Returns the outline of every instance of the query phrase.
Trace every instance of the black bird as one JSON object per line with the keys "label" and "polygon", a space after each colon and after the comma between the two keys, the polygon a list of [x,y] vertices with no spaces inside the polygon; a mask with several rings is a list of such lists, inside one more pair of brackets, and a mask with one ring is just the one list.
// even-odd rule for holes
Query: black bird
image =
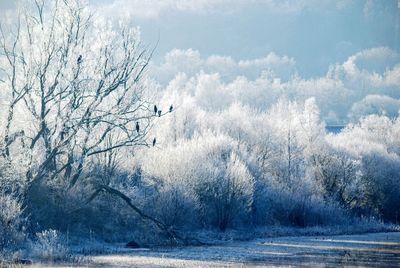
{"label": "black bird", "polygon": [[157,113],[158,109],[156,105],[154,105],[154,110],[155,116]]}
{"label": "black bird", "polygon": [[161,110],[158,110],[158,115],[160,118],[162,111]]}
{"label": "black bird", "polygon": [[81,64],[82,60],[82,55],[79,55],[78,59],[77,60],[77,64]]}
{"label": "black bird", "polygon": [[153,142],[152,141],[153,147],[154,147],[156,143],[156,137],[154,137]]}
{"label": "black bird", "polygon": [[169,112],[172,112],[173,110],[173,106],[172,104],[169,108]]}
{"label": "black bird", "polygon": [[139,128],[139,124],[140,123],[136,122],[136,130],[139,134],[140,126]]}

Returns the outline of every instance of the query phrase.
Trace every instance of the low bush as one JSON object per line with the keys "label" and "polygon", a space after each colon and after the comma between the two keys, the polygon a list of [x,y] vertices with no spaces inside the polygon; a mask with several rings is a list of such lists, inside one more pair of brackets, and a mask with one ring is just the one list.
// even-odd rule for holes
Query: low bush
{"label": "low bush", "polygon": [[36,234],[36,240],[32,243],[31,248],[31,252],[33,256],[41,261],[50,262],[59,261],[69,259],[70,255],[69,254],[69,250],[64,236],[60,232],[55,230],[49,229],[50,230],[45,230]]}

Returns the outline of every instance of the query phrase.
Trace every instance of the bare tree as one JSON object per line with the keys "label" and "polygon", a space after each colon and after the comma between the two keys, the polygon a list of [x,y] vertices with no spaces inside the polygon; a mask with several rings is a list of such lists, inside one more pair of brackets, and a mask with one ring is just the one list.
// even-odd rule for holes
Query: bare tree
{"label": "bare tree", "polygon": [[[14,165],[23,156],[26,163],[25,174],[26,189],[25,200],[35,194],[35,188],[40,184],[60,179],[71,188],[79,181],[88,177],[83,175],[86,165],[95,157],[109,158],[109,165],[113,164],[115,151],[138,146],[148,146],[147,135],[151,128],[153,119],[164,114],[154,114],[153,105],[146,97],[146,88],[143,77],[152,53],[141,46],[136,29],[119,26],[95,17],[79,0],[58,0],[54,1],[34,0],[20,6],[16,22],[9,24],[3,22],[1,26],[0,53],[1,72],[0,76],[1,100],[8,103],[7,115],[1,121],[1,155]],[[97,182],[93,187],[95,193],[88,193],[89,201],[102,192],[113,194],[123,199],[141,216],[152,221],[161,228],[167,230],[159,221],[146,215],[131,203],[128,197],[106,184]]]}

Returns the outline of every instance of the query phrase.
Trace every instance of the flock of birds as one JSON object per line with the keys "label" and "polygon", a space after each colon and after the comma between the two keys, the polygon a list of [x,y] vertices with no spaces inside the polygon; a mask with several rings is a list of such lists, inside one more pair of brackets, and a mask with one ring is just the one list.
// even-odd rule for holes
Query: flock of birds
{"label": "flock of birds", "polygon": [[[155,104],[154,107],[154,115],[160,117],[161,117],[162,113],[162,110],[158,109],[158,108]],[[77,59],[77,64],[79,65],[81,64],[83,59],[82,56],[83,55],[79,55]],[[139,135],[140,129],[140,127],[139,122],[136,122],[136,130]],[[156,138],[155,136],[152,142],[152,143],[153,148],[156,144]],[[173,105],[170,105],[169,110],[170,114],[172,112],[174,108]]]}
{"label": "flock of birds", "polygon": [[[161,117],[162,113],[162,110],[159,110],[157,106],[155,104],[154,107],[154,115],[160,117]],[[136,130],[139,135],[140,129],[140,127],[139,122],[136,122]],[[155,146],[157,141],[156,138],[157,137],[154,137],[152,143],[153,148]],[[172,112],[174,108],[173,105],[170,105],[169,109],[169,113],[171,113]]]}

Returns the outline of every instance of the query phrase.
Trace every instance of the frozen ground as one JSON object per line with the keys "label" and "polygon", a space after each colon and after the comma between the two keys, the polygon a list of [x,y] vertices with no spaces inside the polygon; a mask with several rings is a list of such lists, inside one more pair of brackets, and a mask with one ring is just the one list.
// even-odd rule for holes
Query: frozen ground
{"label": "frozen ground", "polygon": [[264,239],[243,242],[233,241],[218,245],[178,248],[171,248],[124,250],[120,253],[91,256],[89,262],[85,267],[250,267],[281,266],[288,267],[297,266],[330,267],[334,266],[359,267],[371,266],[376,267],[400,267],[400,232],[392,232],[390,233],[379,233],[355,235],[319,236],[285,237]]}

